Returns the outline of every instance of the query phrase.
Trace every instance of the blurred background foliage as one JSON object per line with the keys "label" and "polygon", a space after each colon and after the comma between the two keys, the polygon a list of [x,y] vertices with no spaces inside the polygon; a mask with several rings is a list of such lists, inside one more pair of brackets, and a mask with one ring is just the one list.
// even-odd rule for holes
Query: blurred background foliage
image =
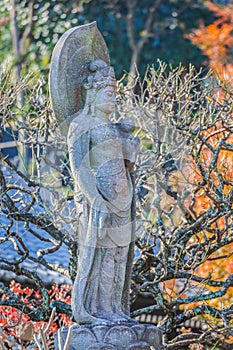
{"label": "blurred background foliage", "polygon": [[[39,130],[38,124],[33,124],[33,116],[35,106],[42,111],[44,104],[44,120],[41,114],[39,119],[41,124],[47,122],[47,103],[41,99],[41,91],[47,89],[48,71],[52,51],[56,43],[62,34],[71,27],[84,24],[95,20],[108,45],[112,64],[115,68],[118,80],[126,70],[133,75],[137,73],[134,63],[142,77],[148,65],[158,65],[158,59],[170,65],[177,67],[180,62],[187,68],[191,62],[198,70],[201,66],[211,67],[222,81],[232,82],[233,64],[232,56],[233,36],[233,0],[212,1],[196,0],[54,0],[50,1],[34,0],[0,0],[0,56],[1,64],[10,68],[16,68],[17,76],[36,73],[45,77],[34,88],[36,95],[35,99],[28,102],[26,93],[19,98],[20,113],[14,112],[17,122],[21,117],[23,123],[29,122]],[[219,282],[233,274],[232,243],[218,250],[220,261],[213,257],[198,269],[198,277],[214,276]],[[232,132],[228,144],[229,150],[219,153],[217,168],[221,176],[230,174],[227,181],[231,182],[232,174]],[[210,204],[209,197],[199,192],[194,193],[196,197],[195,207],[196,215],[202,215],[202,211],[208,210]],[[175,279],[170,278],[164,285],[164,293],[172,298],[176,295],[185,297],[180,291]],[[216,298],[208,305],[225,307],[232,302],[232,284],[229,290],[222,299]],[[207,130],[205,136],[209,141],[212,131],[215,135],[212,140],[214,148],[223,135],[218,132],[219,124],[215,124],[214,130]],[[199,160],[205,167],[212,153],[208,150]],[[179,173],[173,171],[170,186],[179,182]],[[222,221],[218,221],[212,230],[225,230]],[[174,199],[163,196],[166,206],[170,205]],[[9,87],[9,96],[14,85],[11,80]],[[230,109],[232,105],[228,99],[225,105]],[[22,134],[21,141],[31,136]],[[228,189],[224,188],[223,195],[228,195]],[[4,88],[8,87],[1,75]],[[192,308],[200,304],[190,303]],[[21,155],[25,152],[22,146]],[[6,90],[1,90],[3,96]],[[217,189],[217,182],[213,182]],[[221,123],[225,122],[223,117]]]}
{"label": "blurred background foliage", "polygon": [[[134,72],[133,62],[137,62],[138,71],[143,74],[148,64],[156,64],[158,58],[175,66],[181,62],[186,66],[191,62],[198,68],[203,65],[204,57],[201,50],[185,36],[200,25],[207,26],[215,20],[215,15],[211,9],[205,6],[205,0],[89,0],[54,0],[50,1],[34,0],[0,0],[0,61],[11,65],[17,64],[19,70],[27,71],[40,71],[46,76],[48,71],[51,52],[59,37],[69,28],[96,20],[99,28],[103,34],[108,45],[112,62],[116,69],[117,78],[121,77],[124,71]],[[229,5],[229,1],[215,1],[216,4]]]}

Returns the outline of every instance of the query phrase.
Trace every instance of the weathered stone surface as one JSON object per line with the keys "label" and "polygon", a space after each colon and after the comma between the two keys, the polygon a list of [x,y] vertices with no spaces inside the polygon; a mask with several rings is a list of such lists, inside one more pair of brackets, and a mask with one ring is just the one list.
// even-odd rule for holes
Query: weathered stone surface
{"label": "weathered stone surface", "polygon": [[106,334],[104,338],[105,343],[110,343],[114,345],[118,350],[123,350],[127,348],[130,344],[136,342],[137,338],[136,334],[131,327],[123,326],[115,326],[110,328]]}
{"label": "weathered stone surface", "polygon": [[152,325],[147,325],[145,332],[143,336],[143,339],[149,343],[152,346],[157,349],[158,348],[159,350],[159,345],[160,347],[162,343],[162,339],[159,336],[160,332],[159,329]]}
{"label": "weathered stone surface", "polygon": [[145,328],[146,326],[142,324],[137,324],[133,326],[132,327],[132,328],[135,332],[137,334],[137,338],[140,339],[142,339],[143,335],[145,331]]}
{"label": "weathered stone surface", "polygon": [[143,342],[138,342],[133,344],[132,344],[128,346],[126,350],[151,350],[151,347],[147,344],[149,343]]}
{"label": "weathered stone surface", "polygon": [[[69,347],[69,350],[86,350],[92,344],[97,342],[97,340],[94,334],[90,328],[83,326],[79,326],[73,328],[71,340]],[[67,336],[68,332],[68,328],[63,328],[61,331],[61,341],[62,347],[64,346]],[[55,349],[59,349],[60,350],[58,347],[58,339],[56,334],[55,339]]]}
{"label": "weathered stone surface", "polygon": [[[137,325],[130,325],[86,326],[74,326],[69,347],[69,350],[163,350],[162,335],[158,328],[152,325],[143,325],[139,324]],[[61,330],[61,343],[64,347],[68,331],[68,328]],[[55,349],[58,350],[58,345],[57,334],[55,334]]]}
{"label": "weathered stone surface", "polygon": [[99,326],[95,326],[93,329],[93,331],[98,341],[98,342],[102,342],[102,339],[103,341],[105,335],[109,329],[109,327],[107,326],[101,325]]}
{"label": "weathered stone surface", "polygon": [[89,349],[86,350],[117,350],[117,348],[110,344],[103,344],[97,343],[95,344],[94,344],[87,348]]}

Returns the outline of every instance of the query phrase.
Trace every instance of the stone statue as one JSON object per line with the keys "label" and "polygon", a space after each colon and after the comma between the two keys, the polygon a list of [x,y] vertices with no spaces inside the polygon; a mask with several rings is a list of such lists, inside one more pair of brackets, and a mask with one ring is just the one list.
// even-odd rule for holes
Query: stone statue
{"label": "stone statue", "polygon": [[75,189],[74,198],[80,208],[79,189],[83,194],[82,209],[78,211],[78,269],[72,292],[72,304],[73,316],[78,324],[92,327],[121,325],[134,326],[136,322],[129,317],[129,296],[131,271],[134,252],[135,228],[134,178],[133,169],[139,147],[139,138],[131,136],[135,127],[132,121],[127,117],[119,122],[111,123],[111,116],[116,106],[116,81],[113,69],[110,65],[106,45],[94,22],[90,24],[74,28],[64,34],[58,43],[54,51],[51,64],[50,81],[50,89],[53,108],[61,125],[61,129],[67,136],[68,151]]}
{"label": "stone statue", "polygon": [[84,196],[83,212],[80,216],[79,237],[79,254],[78,273],[74,284],[72,302],[74,317],[79,324],[86,323],[97,324],[109,322],[131,321],[128,315],[129,311],[128,303],[129,293],[129,274],[127,270],[131,269],[132,261],[129,245],[134,241],[133,223],[134,219],[133,207],[134,187],[132,179],[132,173],[139,142],[131,133],[135,128],[130,122],[112,123],[109,118],[115,108],[116,100],[116,84],[113,69],[103,61],[98,59],[90,62],[88,67],[89,73],[83,87],[86,91],[86,99],[83,111],[74,118],[70,125],[67,138],[71,168],[74,179],[74,183],[79,185]]}

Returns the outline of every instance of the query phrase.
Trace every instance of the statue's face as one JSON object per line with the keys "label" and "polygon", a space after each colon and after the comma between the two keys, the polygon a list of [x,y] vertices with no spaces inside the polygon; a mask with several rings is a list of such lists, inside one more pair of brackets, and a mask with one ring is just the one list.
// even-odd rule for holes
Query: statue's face
{"label": "statue's face", "polygon": [[96,95],[96,109],[108,114],[112,113],[114,111],[116,103],[116,91],[114,87],[112,86],[106,86],[106,87],[99,90]]}

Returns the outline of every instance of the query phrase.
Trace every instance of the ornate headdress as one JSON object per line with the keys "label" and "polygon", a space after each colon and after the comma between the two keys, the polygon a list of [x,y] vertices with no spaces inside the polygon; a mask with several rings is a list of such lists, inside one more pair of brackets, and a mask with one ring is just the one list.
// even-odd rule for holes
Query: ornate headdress
{"label": "ornate headdress", "polygon": [[86,80],[83,84],[84,88],[87,89],[93,88],[97,90],[106,86],[111,86],[116,87],[116,80],[114,71],[113,67],[110,66],[106,64],[107,63],[102,60],[98,59],[93,61],[88,65],[88,69],[89,73]]}

